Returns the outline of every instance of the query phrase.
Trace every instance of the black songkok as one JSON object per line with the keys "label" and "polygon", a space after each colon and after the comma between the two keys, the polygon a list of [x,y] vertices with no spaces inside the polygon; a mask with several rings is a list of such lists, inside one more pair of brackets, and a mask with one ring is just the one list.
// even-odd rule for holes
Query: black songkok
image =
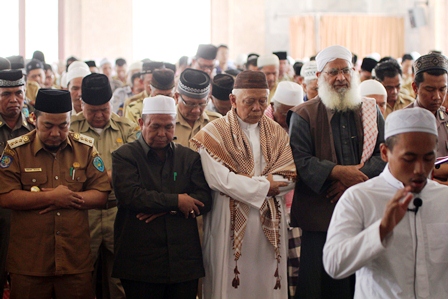
{"label": "black songkok", "polygon": [[234,81],[233,77],[231,75],[225,74],[218,74],[213,78],[212,85],[212,96],[219,100],[224,101],[229,101],[229,94],[231,94],[233,89]]}
{"label": "black songkok", "polygon": [[210,78],[207,73],[202,71],[188,68],[181,73],[178,84],[178,92],[183,95],[193,98],[198,99],[203,99],[208,97],[210,89]]}
{"label": "black songkok", "polygon": [[82,101],[88,104],[97,106],[102,105],[110,101],[112,97],[112,92],[108,77],[106,75],[97,73],[93,73],[84,77],[82,81]]}
{"label": "black songkok", "polygon": [[22,72],[21,70],[4,70],[0,71],[0,87],[7,87],[5,88],[23,86],[25,83]]}
{"label": "black songkok", "polygon": [[202,58],[208,60],[214,60],[216,57],[218,48],[215,46],[211,44],[200,44],[198,47],[196,55],[196,58]]}
{"label": "black songkok", "polygon": [[70,92],[64,90],[48,89],[41,88],[38,92],[35,103],[35,109],[44,112],[54,114],[64,113],[68,112],[72,110],[72,104],[70,94]]}

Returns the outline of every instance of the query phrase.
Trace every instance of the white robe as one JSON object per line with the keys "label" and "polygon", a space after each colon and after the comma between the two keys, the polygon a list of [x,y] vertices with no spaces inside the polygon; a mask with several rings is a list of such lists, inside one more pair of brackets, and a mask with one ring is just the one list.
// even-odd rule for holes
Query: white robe
{"label": "white robe", "polygon": [[[220,299],[257,298],[284,299],[288,298],[287,269],[287,261],[288,239],[285,205],[283,195],[293,188],[294,184],[290,182],[289,186],[281,188],[282,193],[278,197],[281,206],[280,242],[281,260],[279,267],[279,273],[281,277],[281,289],[274,290],[276,280],[274,276],[277,265],[274,249],[264,234],[261,225],[259,210],[266,197],[270,184],[266,178],[260,175],[266,164],[261,151],[258,124],[248,124],[239,120],[240,126],[250,141],[254,159],[254,168],[255,176],[251,178],[231,172],[223,165],[215,160],[203,149],[199,150],[206,179],[213,192],[213,206],[211,211],[204,216],[204,236],[203,247],[204,263],[206,275],[204,279],[203,291],[205,299]],[[236,290],[232,285],[235,265],[234,257],[229,205],[229,198],[220,194],[222,192],[237,200],[249,205],[250,209],[242,249],[242,254],[238,261],[240,284]],[[284,177],[275,175],[273,180],[282,181],[288,181]]]}
{"label": "white robe", "polygon": [[[329,228],[323,256],[323,262],[326,270],[333,278],[342,278],[348,276],[356,271],[356,279],[355,298],[448,298],[448,187],[439,184],[430,180],[421,192],[414,197],[421,197],[423,203],[417,213],[409,211],[389,235],[381,242],[379,232],[379,228],[386,206],[389,201],[399,189],[403,188],[403,184],[393,177],[387,165],[382,175],[348,189],[343,195],[336,206]],[[409,208],[415,208],[411,201]]]}

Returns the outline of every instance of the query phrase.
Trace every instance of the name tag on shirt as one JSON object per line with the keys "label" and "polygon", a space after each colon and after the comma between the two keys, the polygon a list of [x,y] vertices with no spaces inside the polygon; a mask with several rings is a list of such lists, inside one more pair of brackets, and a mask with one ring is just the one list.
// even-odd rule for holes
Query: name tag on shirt
{"label": "name tag on shirt", "polygon": [[24,171],[27,172],[40,172],[43,170],[40,168],[25,168]]}

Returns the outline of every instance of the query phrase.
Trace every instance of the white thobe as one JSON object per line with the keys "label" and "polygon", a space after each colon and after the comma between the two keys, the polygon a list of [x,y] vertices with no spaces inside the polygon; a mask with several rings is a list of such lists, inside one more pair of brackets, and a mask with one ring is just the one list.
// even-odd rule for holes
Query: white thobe
{"label": "white thobe", "polygon": [[[409,211],[389,235],[381,242],[379,232],[379,227],[387,204],[397,191],[403,187],[402,183],[392,176],[387,165],[382,175],[348,189],[343,195],[336,206],[329,228],[323,258],[325,268],[330,275],[335,278],[342,278],[356,272],[356,279],[355,298],[448,298],[448,188],[433,181],[429,180],[421,193],[413,195],[422,199],[423,203],[417,213]],[[414,208],[412,200],[408,208]]]}
{"label": "white thobe", "polygon": [[[277,264],[274,248],[269,242],[263,232],[261,224],[259,210],[263,203],[270,187],[270,183],[264,176],[260,176],[266,164],[261,151],[258,124],[246,124],[239,119],[240,126],[250,142],[254,159],[254,169],[255,175],[251,178],[231,172],[223,165],[215,160],[203,149],[199,150],[206,179],[213,192],[213,206],[211,211],[204,216],[204,233],[203,250],[205,273],[203,291],[205,299],[220,299],[257,298],[284,299],[288,298],[287,271],[287,259],[288,239],[285,206],[283,195],[293,188],[293,183],[281,189],[282,193],[278,197],[281,206],[280,242],[281,260],[279,266],[279,273],[281,277],[281,289],[274,290],[276,280],[274,276]],[[238,288],[232,287],[235,266],[231,225],[229,203],[229,197],[221,194],[221,192],[250,206],[247,224],[242,246],[242,254],[238,261],[238,265],[240,284]],[[281,176],[274,175],[274,180],[281,181],[288,181]]]}

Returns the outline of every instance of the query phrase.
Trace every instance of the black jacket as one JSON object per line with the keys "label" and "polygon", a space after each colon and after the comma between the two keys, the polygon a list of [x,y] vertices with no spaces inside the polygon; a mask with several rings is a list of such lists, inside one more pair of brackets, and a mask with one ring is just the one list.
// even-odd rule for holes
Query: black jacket
{"label": "black jacket", "polygon": [[[136,141],[124,145],[112,153],[113,185],[118,202],[118,210],[115,222],[115,260],[113,272],[113,276],[117,278],[154,283],[174,283],[188,281],[205,276],[203,265],[201,247],[195,218],[186,218],[178,209],[177,194],[186,193],[205,204],[200,210],[202,215],[211,209],[211,193],[204,176],[199,154],[188,148],[178,144],[172,143],[168,146],[166,161],[162,163],[141,137]],[[137,219],[136,215],[141,212],[149,214],[167,213],[148,223]]]}

